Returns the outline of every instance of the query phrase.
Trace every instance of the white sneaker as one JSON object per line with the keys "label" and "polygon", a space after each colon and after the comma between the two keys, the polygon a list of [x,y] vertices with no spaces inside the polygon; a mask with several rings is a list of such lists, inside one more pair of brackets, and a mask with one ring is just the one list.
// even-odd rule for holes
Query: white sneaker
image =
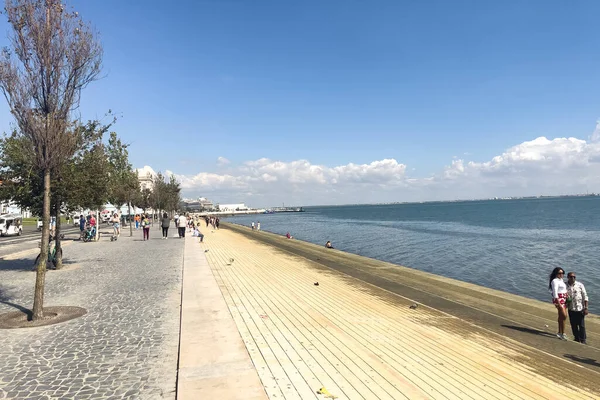
{"label": "white sneaker", "polygon": [[561,340],[566,340],[564,341],[568,340],[566,336],[566,335],[558,333],[556,334],[557,338],[559,338]]}

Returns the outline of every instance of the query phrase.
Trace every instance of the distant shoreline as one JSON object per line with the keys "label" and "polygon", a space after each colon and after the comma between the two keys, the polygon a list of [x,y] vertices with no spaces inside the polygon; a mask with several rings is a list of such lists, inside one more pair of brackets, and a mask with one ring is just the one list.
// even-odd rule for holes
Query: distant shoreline
{"label": "distant shoreline", "polygon": [[417,205],[430,204],[453,203],[469,203],[478,202],[501,201],[539,200],[546,199],[578,198],[600,198],[600,194],[594,193],[590,194],[560,195],[536,196],[510,197],[496,198],[470,199],[446,200],[411,201],[407,202],[396,202],[374,203],[357,203],[339,204],[317,205],[302,206],[306,208],[343,207],[356,206],[373,206],[396,205]]}

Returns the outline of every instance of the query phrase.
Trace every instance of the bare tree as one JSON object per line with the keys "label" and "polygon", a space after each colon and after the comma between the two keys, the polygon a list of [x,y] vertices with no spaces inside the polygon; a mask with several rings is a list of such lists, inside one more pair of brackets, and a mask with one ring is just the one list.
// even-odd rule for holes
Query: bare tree
{"label": "bare tree", "polygon": [[[41,249],[42,261],[48,253],[50,216],[50,190],[51,174],[59,168],[62,162],[72,156],[76,148],[76,137],[67,129],[73,112],[79,106],[81,90],[98,77],[101,69],[102,48],[90,26],[82,21],[77,12],[67,11],[65,5],[59,0],[5,0],[5,13],[12,29],[9,35],[11,46],[3,50],[0,62],[0,88],[20,129],[33,143],[36,166],[43,172],[43,225]],[[44,317],[43,303],[46,263],[40,262],[37,269],[32,319],[36,320]]]}

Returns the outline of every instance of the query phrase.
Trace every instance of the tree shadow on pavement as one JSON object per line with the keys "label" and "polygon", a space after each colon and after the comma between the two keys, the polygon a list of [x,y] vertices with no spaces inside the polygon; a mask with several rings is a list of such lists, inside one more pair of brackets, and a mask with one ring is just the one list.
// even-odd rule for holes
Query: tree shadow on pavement
{"label": "tree shadow on pavement", "polygon": [[503,327],[515,330],[526,333],[539,335],[542,336],[550,337],[554,338],[555,336],[554,334],[547,332],[531,328],[517,326],[509,325],[500,325]]}
{"label": "tree shadow on pavement", "polygon": [[600,367],[600,363],[594,359],[581,357],[576,355],[570,354],[565,354],[564,357],[568,358],[574,361],[590,365],[597,367]]}
{"label": "tree shadow on pavement", "polygon": [[12,302],[11,299],[14,297],[10,295],[9,290],[9,289],[0,285],[0,304],[4,304],[14,308],[24,313],[29,315],[31,312],[31,310],[25,307],[18,304]]}
{"label": "tree shadow on pavement", "polygon": [[[33,272],[35,267],[34,263],[35,261],[35,257],[24,259],[6,259],[0,258],[0,271],[14,271]],[[63,265],[67,265],[74,264],[75,261],[64,258],[63,261]],[[49,273],[55,270],[51,268],[48,268]]]}
{"label": "tree shadow on pavement", "polygon": [[9,271],[11,270],[16,271],[20,271],[29,272],[33,271],[34,266],[35,256],[33,258],[21,259],[0,259],[0,271]]}

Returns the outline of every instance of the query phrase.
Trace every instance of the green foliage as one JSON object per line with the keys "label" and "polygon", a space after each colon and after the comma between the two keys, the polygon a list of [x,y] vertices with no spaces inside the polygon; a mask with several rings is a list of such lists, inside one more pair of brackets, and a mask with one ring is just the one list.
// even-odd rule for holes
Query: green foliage
{"label": "green foliage", "polygon": [[152,199],[152,193],[150,189],[145,188],[140,191],[135,192],[132,201],[134,204],[136,206],[145,210],[152,207],[151,197]]}
{"label": "green foliage", "polygon": [[108,163],[108,173],[109,181],[107,185],[108,201],[114,206],[119,207],[126,203],[133,202],[138,199],[136,195],[139,191],[139,181],[136,173],[129,162],[127,149],[129,145],[125,144],[120,140],[115,132],[111,132],[110,135],[108,145],[106,150]]}
{"label": "green foliage", "polygon": [[180,201],[180,193],[181,189],[179,184],[172,174],[167,182],[164,175],[159,172],[153,180],[153,187],[150,200],[152,208],[159,210],[172,211],[177,209]]}
{"label": "green foliage", "polygon": [[[54,171],[51,187],[51,204],[60,204],[63,212],[85,209],[99,209],[110,199],[110,193],[117,191],[118,180],[112,179],[115,169],[111,161],[109,150],[114,150],[109,139],[109,145],[105,146],[103,142],[104,135],[110,127],[97,121],[90,121],[85,124],[72,127],[72,135],[76,138],[77,150],[72,157],[64,161],[60,167]],[[0,139],[0,179],[4,182],[0,187],[0,201],[12,201],[24,208],[28,208],[36,215],[41,215],[43,200],[43,175],[41,170],[34,165],[33,148],[29,138],[15,131],[13,133]],[[112,131],[111,136],[112,143],[120,141]],[[124,162],[128,166],[127,151],[124,152]],[[53,209],[52,214],[57,216],[58,210]],[[130,169],[129,176],[135,175]]]}
{"label": "green foliage", "polygon": [[28,137],[21,135],[16,130],[0,139],[0,181],[2,181],[2,185],[0,185],[0,201],[11,201],[24,208],[29,208],[35,215],[41,215],[43,200],[43,175],[40,169],[34,165],[34,151],[32,143]]}

